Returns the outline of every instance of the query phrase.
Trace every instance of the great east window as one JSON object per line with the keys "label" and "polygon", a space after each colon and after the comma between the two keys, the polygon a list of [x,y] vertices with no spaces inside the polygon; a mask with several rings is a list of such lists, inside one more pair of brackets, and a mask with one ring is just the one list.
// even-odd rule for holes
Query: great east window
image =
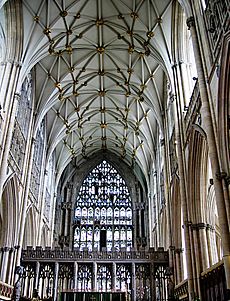
{"label": "great east window", "polygon": [[122,249],[129,251],[131,250],[133,238],[133,224],[132,205],[129,190],[124,180],[113,166],[106,161],[104,159],[100,164],[95,167],[88,175],[83,182],[77,197],[76,201],[74,219],[74,248],[78,248],[82,251],[86,248],[90,251],[96,250],[100,251],[104,248],[108,251],[114,250],[118,251]]}

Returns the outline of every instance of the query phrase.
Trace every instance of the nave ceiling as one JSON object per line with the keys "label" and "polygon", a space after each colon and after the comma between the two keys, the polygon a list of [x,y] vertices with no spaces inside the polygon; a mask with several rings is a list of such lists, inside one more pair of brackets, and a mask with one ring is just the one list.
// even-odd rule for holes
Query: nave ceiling
{"label": "nave ceiling", "polygon": [[131,166],[136,162],[146,176],[154,163],[156,142],[162,134],[163,123],[162,114],[166,101],[167,95],[166,86],[171,76],[171,50],[173,5],[170,0],[68,0],[23,0],[23,25],[24,35],[22,58],[22,79],[33,68],[36,107],[37,127],[45,115],[47,120],[49,154],[55,151],[57,168],[59,175],[72,159],[77,166],[90,156],[100,150],[108,150],[116,154]]}

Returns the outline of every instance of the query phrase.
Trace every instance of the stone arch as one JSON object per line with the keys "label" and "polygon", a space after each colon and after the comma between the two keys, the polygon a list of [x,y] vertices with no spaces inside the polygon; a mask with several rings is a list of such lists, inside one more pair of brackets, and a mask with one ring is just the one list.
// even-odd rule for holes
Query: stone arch
{"label": "stone arch", "polygon": [[190,221],[195,224],[200,223],[205,223],[207,218],[206,216],[207,202],[207,186],[208,178],[207,180],[208,154],[208,149],[206,139],[200,132],[195,129],[193,129],[190,136],[189,154],[188,161],[188,178],[189,180],[188,187],[189,203],[190,205],[188,209],[189,217]]}
{"label": "stone arch", "polygon": [[[135,213],[136,207],[138,202],[146,203],[144,207],[144,219],[148,216],[147,212],[148,208],[147,203],[147,186],[145,183],[145,179],[143,178],[139,180],[134,174],[130,167],[123,162],[117,157],[113,154],[109,152],[99,152],[93,157],[88,159],[85,163],[80,166],[75,168],[75,173],[71,178],[67,176],[67,177],[60,182],[59,187],[59,192],[61,192],[61,197],[62,201],[67,202],[71,202],[71,213],[68,213],[68,217],[72,221],[74,218],[74,203],[73,199],[77,196],[81,186],[84,180],[91,171],[99,164],[104,160],[105,160],[114,167],[125,181],[129,191],[132,202],[132,207]],[[56,207],[57,208],[56,212],[55,223],[56,233],[63,233],[63,226],[60,226],[61,223],[63,225],[62,215],[63,211],[62,204],[59,202]],[[140,242],[144,245],[149,244],[149,224],[144,222],[144,226],[141,226],[145,233],[143,238],[143,242]],[[73,229],[74,228],[70,227],[69,232],[69,243],[66,243],[71,245],[73,242],[72,238],[73,236]],[[138,234],[137,236],[137,231],[135,227],[134,231],[133,240],[135,246]],[[134,215],[133,223],[136,224],[136,215]],[[54,240],[56,241],[61,238],[55,237]],[[60,224],[60,218],[62,221]],[[143,220],[143,214],[142,217]]]}
{"label": "stone arch", "polygon": [[[185,269],[186,261],[185,257],[184,248],[183,250],[184,244],[181,242],[184,241],[184,240],[182,216],[182,207],[180,189],[180,182],[179,178],[176,174],[172,180],[171,204],[171,226],[172,246],[171,246],[173,258],[174,266],[174,274],[175,284],[179,283],[184,279],[185,275]],[[185,260],[184,262],[183,260],[183,256]]]}
{"label": "stone arch", "polygon": [[14,246],[18,244],[18,234],[20,221],[19,208],[19,204],[18,195],[19,187],[18,182],[16,176],[12,176],[5,184],[3,189],[2,198],[0,205],[1,225],[0,231],[1,235],[1,239],[0,240],[1,246]]}
{"label": "stone arch", "polygon": [[211,167],[208,152],[208,147],[205,135],[202,134],[202,131],[199,131],[194,127],[190,134],[188,164],[188,204],[189,222],[192,236],[194,241],[192,249],[192,259],[194,267],[194,277],[198,277],[199,273],[205,270],[212,265],[214,261],[217,262],[217,249],[213,247],[216,243],[217,234],[216,229],[218,229],[218,216],[216,215],[215,221],[210,218],[214,215],[213,209],[215,208],[216,197],[215,199]]}
{"label": "stone arch", "polygon": [[3,188],[3,192],[0,201],[0,246],[2,250],[1,258],[0,273],[0,277],[3,282],[7,281],[7,282],[12,284],[15,265],[15,261],[14,260],[17,254],[18,246],[19,229],[20,223],[19,202],[19,198],[18,194],[19,188],[18,181],[15,175],[12,175],[6,182]]}
{"label": "stone arch", "polygon": [[36,241],[36,233],[38,233],[34,230],[37,229],[36,225],[36,221],[33,207],[32,207],[28,210],[25,223],[25,227],[23,243],[23,248],[26,248],[27,246],[31,246],[35,247]]}
{"label": "stone arch", "polygon": [[131,168],[126,164],[118,157],[114,153],[108,152],[98,152],[91,157],[85,162],[79,166],[74,166],[69,170],[67,166],[68,173],[65,178],[62,182],[61,194],[64,194],[64,189],[68,182],[72,180],[76,182],[78,186],[76,187],[77,191],[80,188],[81,184],[89,172],[95,167],[104,159],[106,160],[115,167],[126,181],[128,186],[130,189],[135,186],[136,177],[141,184],[141,185],[145,193],[147,193],[147,185],[146,180],[143,174],[142,175],[139,169],[138,170],[139,174],[134,174]]}

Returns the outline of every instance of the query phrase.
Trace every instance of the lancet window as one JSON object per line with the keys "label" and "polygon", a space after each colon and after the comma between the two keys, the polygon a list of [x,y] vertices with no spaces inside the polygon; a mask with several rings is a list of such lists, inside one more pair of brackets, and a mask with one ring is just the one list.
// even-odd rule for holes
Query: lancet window
{"label": "lancet window", "polygon": [[124,179],[122,178],[114,167],[104,160],[90,172],[83,182],[76,201],[74,221],[75,225],[74,238],[74,247],[82,250],[86,247],[89,251],[98,250],[105,248],[109,251],[116,250],[120,250],[124,248],[128,251],[132,246],[133,235],[132,208],[130,193]]}

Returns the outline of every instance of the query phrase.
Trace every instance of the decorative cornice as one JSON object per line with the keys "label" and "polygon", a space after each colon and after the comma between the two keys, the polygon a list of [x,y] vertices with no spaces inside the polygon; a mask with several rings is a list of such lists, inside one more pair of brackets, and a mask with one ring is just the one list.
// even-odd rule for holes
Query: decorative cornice
{"label": "decorative cornice", "polygon": [[48,247],[44,249],[41,247],[37,247],[34,249],[31,247],[27,247],[27,249],[22,251],[22,262],[34,261],[45,262],[68,261],[66,262],[72,261],[85,262],[88,260],[91,262],[94,258],[98,261],[123,261],[132,260],[132,262],[145,262],[168,263],[169,255],[168,251],[165,251],[164,248],[159,248],[156,250],[153,248],[143,248],[143,250],[137,250],[125,251],[127,250],[113,251],[109,252],[102,249],[101,253],[97,250],[90,252],[86,249],[82,251],[75,249],[72,252],[68,247],[61,249],[63,248],[58,248],[52,249]]}

